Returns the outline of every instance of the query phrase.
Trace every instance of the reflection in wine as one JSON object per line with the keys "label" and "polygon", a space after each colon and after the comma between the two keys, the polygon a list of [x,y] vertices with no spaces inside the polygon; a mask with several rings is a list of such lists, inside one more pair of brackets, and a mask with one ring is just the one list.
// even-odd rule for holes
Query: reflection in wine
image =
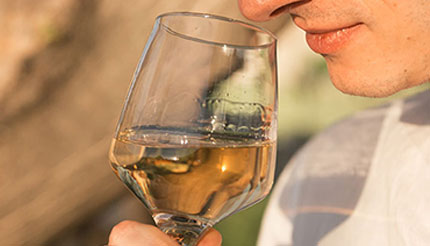
{"label": "reflection in wine", "polygon": [[[269,191],[273,182],[272,172],[269,168],[273,167],[275,148],[273,141],[260,141],[262,140],[222,138],[221,136],[198,139],[181,134],[145,132],[126,131],[113,140],[110,153],[111,165],[118,176],[155,215],[163,213],[178,213],[190,218],[195,216],[207,223],[213,224],[232,213],[251,205],[263,198]],[[182,145],[183,141],[187,141],[187,145]]]}

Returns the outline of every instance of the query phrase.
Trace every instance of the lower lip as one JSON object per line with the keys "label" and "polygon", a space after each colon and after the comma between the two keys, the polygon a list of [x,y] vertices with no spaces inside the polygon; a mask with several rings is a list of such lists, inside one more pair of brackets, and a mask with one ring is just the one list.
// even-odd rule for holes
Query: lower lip
{"label": "lower lip", "polygon": [[359,31],[361,25],[358,24],[353,26],[325,33],[306,33],[306,39],[309,46],[314,52],[322,54],[331,54],[336,52],[346,45],[348,41],[352,38],[355,33]]}

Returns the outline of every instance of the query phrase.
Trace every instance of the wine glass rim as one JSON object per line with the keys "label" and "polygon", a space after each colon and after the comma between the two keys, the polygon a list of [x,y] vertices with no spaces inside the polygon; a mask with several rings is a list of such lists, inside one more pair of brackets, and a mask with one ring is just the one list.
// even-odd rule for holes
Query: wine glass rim
{"label": "wine glass rim", "polygon": [[[245,49],[257,49],[266,48],[271,46],[276,43],[277,39],[275,35],[270,31],[264,28],[254,24],[239,20],[227,17],[207,13],[193,12],[167,12],[157,16],[156,22],[160,24],[167,29],[168,32],[179,37],[190,40],[224,47],[236,48]],[[161,19],[164,17],[169,17],[172,16],[189,16],[203,18],[207,18],[214,19],[226,22],[239,24],[246,28],[262,33],[270,37],[270,41],[262,44],[254,45],[245,45],[231,44],[227,42],[220,42],[207,40],[195,37],[175,31],[163,23],[162,23]]]}

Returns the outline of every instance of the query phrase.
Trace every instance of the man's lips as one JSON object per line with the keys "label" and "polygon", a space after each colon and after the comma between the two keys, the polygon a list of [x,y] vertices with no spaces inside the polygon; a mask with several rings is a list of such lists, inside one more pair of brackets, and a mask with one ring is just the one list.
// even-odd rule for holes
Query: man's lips
{"label": "man's lips", "polygon": [[303,28],[306,32],[306,39],[308,44],[311,49],[317,53],[324,54],[331,54],[336,52],[342,48],[353,36],[357,32],[361,29],[362,24],[358,23],[353,25],[341,28],[331,29],[313,29]]}

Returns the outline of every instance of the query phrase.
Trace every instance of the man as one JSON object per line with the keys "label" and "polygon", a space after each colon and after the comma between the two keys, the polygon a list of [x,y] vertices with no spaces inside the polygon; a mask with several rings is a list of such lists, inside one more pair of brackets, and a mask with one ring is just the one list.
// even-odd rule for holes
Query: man
{"label": "man", "polygon": [[[260,245],[328,246],[355,245],[377,246],[430,245],[430,92],[425,92],[404,101],[398,101],[386,106],[362,112],[329,128],[309,142],[293,159],[277,183],[265,216],[259,241]],[[263,21],[284,13],[290,13],[296,25],[306,32],[306,39],[312,50],[323,55],[326,61],[332,82],[340,90],[349,94],[372,97],[385,97],[401,90],[427,82],[430,78],[430,2],[425,0],[239,0],[240,9],[245,16],[252,20]],[[132,222],[124,222],[113,228],[110,239],[111,245],[132,245],[131,242],[149,245],[175,245],[172,240],[154,228]],[[220,245],[221,237],[213,229],[203,239],[199,246],[209,246]],[[144,238],[157,238],[155,244]]]}

